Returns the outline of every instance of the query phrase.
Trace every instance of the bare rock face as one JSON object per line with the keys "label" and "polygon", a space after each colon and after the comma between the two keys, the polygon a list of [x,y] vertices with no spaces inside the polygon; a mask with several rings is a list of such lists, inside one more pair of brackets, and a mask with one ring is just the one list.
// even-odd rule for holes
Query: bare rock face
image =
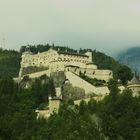
{"label": "bare rock face", "polygon": [[131,48],[122,53],[118,55],[118,59],[120,63],[127,65],[134,71],[136,71],[140,73],[140,47],[134,47],[136,48]]}

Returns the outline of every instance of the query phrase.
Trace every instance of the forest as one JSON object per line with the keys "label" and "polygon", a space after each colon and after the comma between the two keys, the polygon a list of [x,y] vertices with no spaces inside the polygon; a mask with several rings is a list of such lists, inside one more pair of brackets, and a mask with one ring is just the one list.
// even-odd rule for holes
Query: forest
{"label": "forest", "polygon": [[40,79],[35,80],[30,88],[26,89],[20,87],[15,83],[11,77],[6,76],[0,78],[0,127],[0,140],[140,140],[140,97],[137,98],[133,97],[131,91],[127,90],[120,94],[115,80],[110,80],[108,86],[110,90],[110,95],[106,96],[103,100],[98,102],[91,98],[91,100],[87,103],[81,100],[80,106],[74,105],[72,100],[64,101],[61,105],[57,115],[55,112],[51,115],[49,119],[36,119],[36,115],[35,110],[43,105],[43,104],[47,106],[48,102],[48,96],[55,96],[53,85],[49,78],[43,85]]}
{"label": "forest", "polygon": [[[37,119],[35,111],[36,109],[43,108],[48,106],[48,96],[55,96],[55,92],[54,85],[60,83],[53,83],[52,79],[48,77],[44,76],[34,80],[29,88],[24,88],[19,84],[18,84],[13,81],[13,77],[18,76],[18,73],[20,65],[20,58],[22,53],[27,49],[31,48],[32,52],[36,53],[39,51],[44,51],[51,47],[57,47],[59,46],[44,45],[40,45],[43,47],[39,47],[35,46],[21,47],[20,51],[10,50],[0,50],[0,140],[140,140],[140,97],[133,97],[131,90],[124,90],[122,94],[117,87],[117,80],[121,78],[122,84],[126,85],[126,82],[131,79],[133,75],[130,68],[126,66],[120,64],[111,57],[108,56],[103,53],[93,50],[93,61],[97,64],[99,68],[106,69],[112,69],[115,75],[113,79],[109,80],[108,87],[111,93],[102,100],[97,102],[92,97],[89,102],[81,101],[79,106],[75,105],[72,99],[67,100],[63,101],[59,109],[58,113],[54,113],[47,119]],[[80,48],[80,53],[84,53],[86,50]],[[61,47],[62,51],[70,48],[66,47]],[[71,49],[68,51],[76,51]],[[73,89],[71,92],[75,91]]]}

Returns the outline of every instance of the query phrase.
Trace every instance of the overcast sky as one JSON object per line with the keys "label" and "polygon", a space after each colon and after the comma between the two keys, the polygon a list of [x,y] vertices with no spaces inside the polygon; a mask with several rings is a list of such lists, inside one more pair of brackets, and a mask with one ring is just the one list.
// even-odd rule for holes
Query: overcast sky
{"label": "overcast sky", "polygon": [[7,48],[15,49],[19,49],[21,45],[34,44],[44,44],[48,43],[52,44],[68,46],[76,49],[81,48],[90,48],[99,50],[105,52],[109,54],[113,54],[117,51],[121,50],[125,48],[136,46],[140,46],[140,0],[0,0],[0,46]]}

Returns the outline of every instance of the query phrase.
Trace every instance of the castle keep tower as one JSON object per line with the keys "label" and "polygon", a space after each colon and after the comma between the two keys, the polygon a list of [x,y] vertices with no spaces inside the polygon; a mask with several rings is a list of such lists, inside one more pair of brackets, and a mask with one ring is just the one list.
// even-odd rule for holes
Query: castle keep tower
{"label": "castle keep tower", "polygon": [[92,52],[90,50],[86,52],[85,55],[89,56],[89,63],[90,63],[94,62],[92,60]]}

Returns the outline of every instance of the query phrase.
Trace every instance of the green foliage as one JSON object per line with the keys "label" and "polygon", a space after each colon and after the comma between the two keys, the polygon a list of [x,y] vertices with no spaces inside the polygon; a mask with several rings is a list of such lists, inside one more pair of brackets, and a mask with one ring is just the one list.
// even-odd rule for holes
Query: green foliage
{"label": "green foliage", "polygon": [[[8,77],[0,78],[0,84],[2,85],[0,88],[0,139],[5,140],[54,140],[139,140],[140,136],[139,134],[140,130],[140,98],[133,98],[130,90],[125,90],[121,95],[116,85],[116,80],[110,80],[108,86],[110,90],[110,95],[105,97],[101,102],[97,102],[92,98],[87,104],[85,101],[81,101],[80,106],[74,105],[72,100],[62,103],[58,112],[58,114],[52,114],[48,120],[39,119],[38,121],[36,118],[35,109],[45,107],[45,103],[47,106],[48,100],[48,95],[52,94],[54,89],[52,85],[52,80],[47,78],[45,75],[40,78],[35,80],[32,85],[29,89],[23,89],[18,87],[18,85],[13,82],[12,78]],[[10,89],[4,89],[7,85]]]}
{"label": "green foliage", "polygon": [[[131,80],[132,76],[132,72],[130,68],[124,65],[120,64],[113,58],[101,52],[95,51],[97,50],[89,50],[91,51],[92,51],[93,56],[93,62],[97,65],[99,69],[108,69],[113,71],[113,75],[115,79],[119,79],[123,81],[121,82],[124,84],[127,84],[125,83],[129,80]],[[85,52],[90,49],[80,49],[81,54],[82,53],[86,53]],[[126,74],[125,72],[126,70]]]}
{"label": "green foliage", "polygon": [[71,140],[105,140],[105,138],[104,134],[101,133],[93,119],[92,115],[87,112],[89,112],[87,104],[83,101],[80,106],[79,108],[74,107],[66,103],[63,104],[60,108],[58,115],[54,115],[49,118],[48,123],[48,127],[51,128],[47,130],[49,131],[46,131],[47,138],[53,140],[66,140],[64,139]]}
{"label": "green foliage", "polygon": [[125,90],[122,94],[118,94],[117,89],[112,85],[111,87],[110,85],[111,94],[104,99],[104,100],[99,103],[100,109],[97,111],[101,119],[102,117],[102,121],[101,126],[105,135],[109,136],[110,138],[110,140],[117,140],[121,138],[121,139],[128,140],[132,140],[139,135],[136,134],[136,129],[139,129],[139,125],[138,125],[140,114],[140,110],[139,112],[140,106],[140,102],[139,104],[140,98],[133,98],[130,90]]}
{"label": "green foliage", "polygon": [[32,66],[28,66],[30,67],[23,68],[22,76],[23,75],[29,74],[41,71],[48,70],[48,67],[40,67]]}
{"label": "green foliage", "polygon": [[51,73],[51,76],[50,76],[56,88],[57,87],[61,87],[64,83],[66,79],[66,77],[63,71],[57,71],[59,72],[55,72]]}
{"label": "green foliage", "polygon": [[22,53],[28,50],[29,50],[33,53],[35,54],[39,52],[42,52],[47,51],[51,48],[55,49],[56,50],[60,49],[58,50],[64,52],[65,52],[65,51],[73,53],[76,53],[78,51],[73,49],[72,49],[68,47],[62,46],[55,46],[53,43],[52,45],[48,44],[44,45],[40,44],[38,45],[33,45],[21,46],[20,51],[20,53]]}
{"label": "green foliage", "polygon": [[117,79],[120,79],[122,83],[126,85],[128,80],[131,80],[133,76],[133,74],[130,68],[124,65],[121,65],[116,69]]}
{"label": "green foliage", "polygon": [[[40,108],[45,108],[45,104],[47,107],[48,101],[48,96],[55,96],[54,82],[58,87],[60,83],[63,84],[65,76],[53,76],[58,80],[50,79],[45,76],[41,76],[43,77],[33,80],[30,88],[24,89],[18,85],[14,83],[11,77],[16,76],[18,74],[20,58],[20,54],[15,51],[8,51],[0,49],[0,53],[0,119],[0,140],[106,140],[140,140],[140,97],[134,99],[130,90],[126,90],[121,94],[119,94],[119,91],[116,85],[116,81],[110,80],[108,86],[110,91],[110,95],[105,97],[102,101],[98,102],[92,99],[87,103],[83,101],[80,104],[80,106],[74,106],[72,101],[70,100],[61,104],[58,114],[54,114],[47,120],[39,119],[38,121],[36,118],[35,109]],[[113,59],[100,52],[93,51],[93,59],[96,64],[98,64],[98,67],[104,69],[112,69],[115,73],[116,79],[122,77],[124,81],[123,75],[119,75],[119,69],[120,65]],[[81,90],[67,88],[67,92],[70,92],[72,98],[76,98],[83,97],[83,91]],[[47,50],[52,46],[49,45],[43,46],[41,45],[30,47],[34,53],[41,52]],[[130,79],[130,71],[126,68],[127,69],[122,68],[124,73],[125,69],[128,76],[126,80]],[[22,47],[20,52],[24,52],[27,47]],[[76,50],[71,50],[66,47],[65,47],[60,50],[63,51],[67,48],[70,51],[74,51]],[[24,82],[28,82],[29,81],[28,77],[25,77]],[[78,95],[73,93],[78,90]],[[52,47],[56,47],[53,44]],[[12,76],[10,77],[6,75],[8,75]]]}
{"label": "green foliage", "polygon": [[7,75],[7,76],[11,76],[13,77],[18,75],[20,64],[20,56],[18,52],[13,50],[6,50],[0,49],[0,76]]}
{"label": "green foliage", "polygon": [[1,77],[0,80],[0,94],[13,94],[14,90],[14,82],[12,78],[7,76],[3,77]]}
{"label": "green foliage", "polygon": [[36,106],[41,106],[39,105],[43,106],[41,105],[45,103],[47,104],[49,95],[52,96],[56,95],[55,94],[55,91],[54,86],[51,79],[50,80],[47,76],[43,76],[39,78],[34,81],[31,86],[31,92],[34,96],[34,100],[36,101]]}
{"label": "green foliage", "polygon": [[78,87],[73,87],[72,84],[68,83],[64,85],[63,88],[63,99],[66,100],[71,100],[69,99],[73,100],[77,100],[81,99],[85,97],[85,93],[84,89],[82,89]]}
{"label": "green foliage", "polygon": [[95,78],[94,79],[89,77],[84,74],[81,73],[80,76],[81,78],[95,86],[103,86],[106,82],[103,80],[99,80]]}
{"label": "green foliage", "polygon": [[44,121],[46,123],[45,121],[36,119],[35,109],[42,105],[45,102],[47,106],[48,100],[48,95],[49,95],[54,91],[51,91],[52,88],[50,84],[47,84],[47,81],[42,83],[42,81],[46,77],[41,77],[40,79],[36,79],[31,88],[27,89],[18,88],[18,85],[13,82],[12,78],[8,77],[4,77],[0,78],[0,85],[1,83],[0,90],[0,138],[3,140],[30,140],[34,139],[41,140],[42,140],[42,135],[38,134],[37,132],[40,127],[45,127]]}

